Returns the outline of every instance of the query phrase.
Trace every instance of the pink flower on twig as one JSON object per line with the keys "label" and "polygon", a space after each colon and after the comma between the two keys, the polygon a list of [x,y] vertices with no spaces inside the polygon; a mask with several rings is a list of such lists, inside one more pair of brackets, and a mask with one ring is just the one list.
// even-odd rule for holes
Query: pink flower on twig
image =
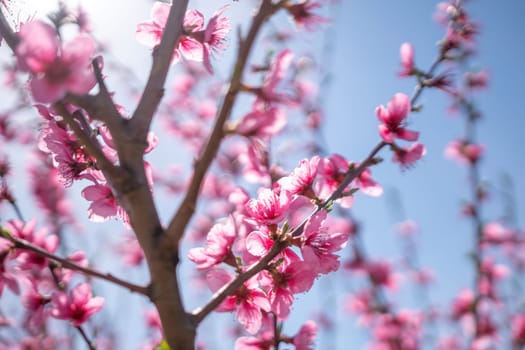
{"label": "pink flower on twig", "polygon": [[235,263],[235,259],[231,251],[231,248],[236,236],[236,231],[232,216],[224,223],[218,223],[213,226],[206,237],[206,246],[191,249],[188,254],[188,258],[197,264],[197,269],[207,269],[220,263],[226,260],[230,260],[229,263],[233,264]]}
{"label": "pink flower on twig", "polygon": [[411,145],[407,147],[397,147],[399,146],[394,147],[394,154],[392,160],[395,163],[399,163],[402,169],[406,169],[409,168],[415,164],[415,162],[422,158],[426,154],[426,149],[423,144],[419,143],[420,142],[416,142]]}
{"label": "pink flower on twig", "polygon": [[301,251],[305,261],[314,269],[318,272],[324,274],[335,271],[340,267],[339,256],[334,253],[344,248],[348,239],[348,234],[342,233],[329,233],[326,227],[323,226],[326,218],[326,211],[322,210],[311,218],[306,225],[304,230]]}
{"label": "pink flower on twig", "polygon": [[317,1],[304,0],[294,4],[289,4],[285,6],[286,9],[291,16],[295,23],[298,28],[300,29],[304,28],[308,30],[313,30],[317,24],[319,24],[328,22],[328,19],[317,15],[311,11],[322,6],[322,4]]}
{"label": "pink flower on twig", "polygon": [[221,16],[224,11],[228,8],[228,4],[216,11],[210,19],[204,31],[203,52],[203,61],[204,65],[209,72],[214,73],[210,61],[211,52],[221,52],[225,47],[225,38],[231,28],[230,23],[227,17]]}
{"label": "pink flower on twig", "polygon": [[261,223],[269,225],[270,224],[276,224],[283,220],[286,214],[287,210],[291,203],[291,198],[290,194],[284,191],[278,191],[267,189],[262,189],[260,192],[257,200],[251,199],[246,206],[246,210],[250,217]]}
{"label": "pink flower on twig", "polygon": [[[211,52],[220,52],[225,48],[224,40],[231,28],[230,23],[227,17],[221,16],[228,6],[224,6],[215,12],[207,24],[206,28],[204,28],[204,16],[198,10],[188,10],[185,15],[183,22],[184,34],[179,38],[179,42],[173,53],[172,63],[176,63],[180,61],[183,56],[186,59],[200,62],[202,61],[207,70],[211,73],[213,72],[210,61]],[[136,39],[141,43],[152,48],[159,44],[161,40],[172,4],[156,2],[153,6],[151,13],[151,20],[139,23],[136,33]]]}
{"label": "pink flower on twig", "polygon": [[309,350],[314,349],[313,344],[316,335],[318,330],[317,324],[313,321],[310,320],[303,324],[300,329],[298,333],[294,336],[293,341],[296,350]]}
{"label": "pink flower on twig", "polygon": [[404,128],[404,123],[407,116],[411,109],[411,102],[408,96],[402,93],[396,93],[388,103],[386,109],[383,105],[376,107],[376,115],[382,123],[379,127],[379,132],[385,143],[392,143],[395,138],[402,139],[408,141],[415,141],[418,139],[419,133],[414,131],[408,130]]}
{"label": "pink flower on twig", "polygon": [[414,74],[414,51],[413,46],[409,43],[403,43],[400,48],[401,69],[398,75],[401,77],[406,77],[410,76]]}
{"label": "pink flower on twig", "polygon": [[35,101],[45,103],[57,101],[68,92],[81,95],[87,93],[95,86],[96,82],[90,63],[96,48],[95,43],[92,38],[85,34],[80,34],[63,46],[60,42],[55,29],[50,25],[40,21],[35,21],[23,24],[19,33],[20,43],[15,50],[21,70],[33,73],[30,83],[30,89]]}
{"label": "pink flower on twig", "polygon": [[112,217],[117,217],[125,223],[129,223],[129,219],[124,209],[118,205],[116,198],[114,196],[110,187],[102,184],[95,184],[86,187],[82,192],[82,196],[87,200],[92,202],[88,209],[88,215],[89,219],[95,222],[103,222]]}
{"label": "pink flower on twig", "polygon": [[484,152],[484,146],[480,144],[471,143],[466,140],[452,140],[447,146],[445,150],[445,156],[456,160],[461,163],[474,164],[478,162],[481,158]]}
{"label": "pink flower on twig", "polygon": [[[247,332],[254,334],[260,329],[263,316],[261,311],[270,312],[270,303],[267,296],[258,286],[257,282],[252,278],[247,281],[232,294],[226,298],[216,310],[220,312],[231,312],[236,310],[239,322],[243,324]],[[215,292],[235,278],[226,271],[222,269],[216,269],[210,271],[207,275],[207,281],[211,290]]]}
{"label": "pink flower on twig", "polygon": [[288,318],[294,298],[294,294],[306,292],[311,289],[318,273],[312,267],[309,263],[302,261],[297,256],[293,262],[284,261],[276,270],[271,272],[271,287],[268,292],[268,296],[271,303],[271,310],[276,316],[283,320]]}
{"label": "pink flower on twig", "polygon": [[[156,46],[160,43],[164,29],[166,25],[169,13],[172,5],[168,3],[163,3],[158,1],[154,3],[151,12],[151,20],[139,23],[136,32],[136,38],[138,42],[152,48]],[[182,35],[179,40],[172,57],[172,63],[178,63],[182,57],[189,60],[199,61],[203,61],[203,51],[202,44],[197,40],[187,35]],[[183,27],[187,33],[202,30],[204,22],[202,14],[194,9],[186,12],[183,23]]]}
{"label": "pink flower on twig", "polygon": [[102,307],[104,303],[104,299],[101,297],[93,297],[92,294],[90,285],[86,283],[78,284],[68,295],[64,292],[57,292],[52,295],[52,304],[51,315],[56,318],[70,321],[75,326],[80,326],[93,314],[99,311]]}
{"label": "pink flower on twig", "polygon": [[310,159],[304,159],[299,162],[299,164],[289,176],[282,177],[278,182],[282,190],[286,191],[293,195],[295,194],[304,195],[308,197],[315,197],[312,187],[314,181],[317,175],[319,167],[320,158],[319,156],[315,156]]}

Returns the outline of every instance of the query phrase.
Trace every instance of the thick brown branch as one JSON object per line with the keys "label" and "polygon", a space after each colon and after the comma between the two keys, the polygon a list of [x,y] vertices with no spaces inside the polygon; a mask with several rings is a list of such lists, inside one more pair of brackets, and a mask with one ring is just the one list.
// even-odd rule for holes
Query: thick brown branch
{"label": "thick brown branch", "polygon": [[164,86],[171,62],[174,50],[179,41],[180,36],[183,34],[183,21],[189,0],[176,0],[171,7],[167,21],[160,44],[153,50],[153,61],[151,71],[142,96],[134,113],[131,119],[131,129],[139,140],[145,141],[154,115],[164,93]]}
{"label": "thick brown branch", "polygon": [[64,100],[82,108],[87,112],[92,119],[100,120],[106,124],[110,130],[114,138],[122,138],[121,136],[124,131],[124,120],[118,110],[113,101],[111,94],[105,84],[104,78],[100,68],[99,57],[92,60],[92,65],[99,89],[98,95],[80,95],[67,94]]}

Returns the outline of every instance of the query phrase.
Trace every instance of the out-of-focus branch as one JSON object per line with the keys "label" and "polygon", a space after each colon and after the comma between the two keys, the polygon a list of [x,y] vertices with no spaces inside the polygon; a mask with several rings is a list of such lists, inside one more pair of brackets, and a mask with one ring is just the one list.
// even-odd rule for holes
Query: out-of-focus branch
{"label": "out-of-focus branch", "polygon": [[273,5],[270,0],[263,0],[258,12],[253,19],[249,30],[245,39],[240,39],[237,60],[230,81],[229,87],[218,113],[214,127],[203,150],[194,164],[194,172],[187,193],[168,226],[167,230],[168,236],[168,245],[177,247],[194,212],[197,205],[197,200],[203,180],[220,147],[221,142],[224,136],[224,125],[231,113],[242,83],[243,73],[256,38],[264,22],[277,11],[279,10],[279,5]]}
{"label": "out-of-focus branch", "polygon": [[13,243],[15,249],[23,249],[47,258],[64,268],[80,272],[80,273],[108,281],[128,289],[133,292],[148,296],[148,288],[131,283],[116,277],[111,274],[105,274],[87,267],[84,267],[74,263],[67,259],[55,255],[37,246],[36,246],[25,240],[14,237],[8,232],[1,228],[0,233],[1,237]]}
{"label": "out-of-focus branch", "polygon": [[2,9],[2,6],[0,6],[0,33],[3,38],[14,53],[19,42],[19,39],[14,32],[7,21]]}

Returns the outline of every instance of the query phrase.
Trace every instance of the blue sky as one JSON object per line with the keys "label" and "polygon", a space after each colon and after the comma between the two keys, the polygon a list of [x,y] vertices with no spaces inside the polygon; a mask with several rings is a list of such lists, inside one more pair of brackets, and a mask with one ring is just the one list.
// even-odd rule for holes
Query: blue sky
{"label": "blue sky", "polygon": [[[386,152],[381,153],[387,161],[373,170],[374,176],[387,190],[385,198],[356,200],[355,215],[363,221],[365,242],[371,256],[393,258],[400,253],[392,231],[392,208],[387,205],[388,193],[395,189],[400,195],[406,216],[417,221],[421,229],[419,240],[421,262],[435,271],[437,282],[431,290],[431,299],[446,306],[460,288],[472,285],[472,266],[467,255],[472,248],[471,238],[473,233],[470,223],[459,215],[461,200],[468,198],[466,169],[443,158],[443,149],[449,140],[463,136],[464,122],[458,118],[447,114],[448,98],[438,91],[426,91],[420,100],[424,110],[410,118],[410,127],[421,132],[420,139],[427,147],[427,156],[414,169],[402,172],[389,162],[390,154]],[[356,160],[362,158],[376,142],[377,124],[373,109],[379,104],[385,104],[395,92],[413,93],[414,81],[397,78],[399,45],[407,40],[414,45],[416,65],[427,69],[436,56],[436,43],[443,33],[442,28],[430,20],[436,3],[429,1],[373,1],[342,1],[334,27],[330,29],[333,51],[328,55],[333,69],[332,80],[325,93],[325,104],[329,115],[325,129],[326,138],[331,149]],[[525,34],[525,25],[522,20],[525,10],[525,3],[521,1],[492,2],[480,1],[469,1],[467,7],[473,19],[481,23],[481,34],[478,39],[478,55],[470,62],[473,70],[486,69],[490,71],[490,87],[474,98],[484,116],[479,125],[478,140],[486,146],[486,157],[481,166],[482,179],[490,184],[491,200],[483,215],[485,220],[495,220],[502,216],[504,204],[501,199],[502,176],[509,174],[514,184],[515,208],[518,222],[523,225],[525,182],[525,154],[521,151],[525,119],[522,105],[525,98],[525,73],[522,67],[525,50],[518,42]]]}

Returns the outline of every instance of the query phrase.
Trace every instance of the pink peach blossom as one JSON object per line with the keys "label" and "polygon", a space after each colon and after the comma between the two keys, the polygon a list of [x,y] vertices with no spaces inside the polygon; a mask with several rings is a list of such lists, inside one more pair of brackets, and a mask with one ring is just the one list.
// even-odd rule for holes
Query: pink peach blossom
{"label": "pink peach blossom", "polygon": [[482,232],[483,232],[483,237],[482,239],[484,243],[493,244],[501,244],[512,241],[513,235],[512,231],[504,226],[500,223],[496,222],[489,222],[484,224]]}
{"label": "pink peach blossom", "polygon": [[246,211],[250,217],[263,224],[276,224],[283,220],[291,203],[291,198],[289,192],[272,190],[264,188],[259,193],[257,200],[253,199],[249,200],[246,206]]}
{"label": "pink peach blossom", "polygon": [[406,77],[411,76],[414,72],[415,67],[414,66],[414,51],[413,46],[409,43],[406,42],[401,45],[400,50],[401,65],[401,69],[398,75],[402,77]]}
{"label": "pink peach blossom", "polygon": [[367,168],[356,178],[355,183],[360,189],[364,193],[370,196],[376,197],[381,196],[383,192],[383,188],[374,180],[372,178],[370,169]]}
{"label": "pink peach blossom", "polygon": [[[196,268],[201,270],[210,268],[228,259],[235,260],[231,250],[233,242],[236,237],[236,229],[232,217],[229,217],[225,223],[218,223],[213,226],[207,235],[206,240],[206,246],[191,249],[188,254],[188,258],[197,264]],[[231,265],[235,262],[230,261]]]}
{"label": "pink peach blossom", "polygon": [[468,289],[464,289],[460,291],[458,296],[454,299],[452,307],[452,318],[457,320],[468,314],[472,313],[475,300],[475,296],[472,290]]}
{"label": "pink peach blossom", "polygon": [[325,23],[329,20],[315,14],[311,11],[322,6],[322,2],[318,1],[302,0],[294,4],[288,4],[284,7],[292,17],[297,27],[301,29],[304,28],[308,30],[313,30],[317,24]]}
{"label": "pink peach blossom", "polygon": [[237,160],[242,166],[242,173],[246,181],[253,183],[259,183],[267,185],[270,183],[270,173],[268,161],[268,144],[259,138],[253,137],[249,139],[249,144],[238,144],[238,148],[234,150],[237,154]]}
{"label": "pink peach blossom", "polygon": [[[67,224],[75,224],[75,219],[72,212],[72,207],[70,202],[67,198],[64,186],[61,182],[61,178],[57,169],[47,162],[47,157],[42,157],[36,161],[31,162],[28,168],[31,184],[31,190],[35,198],[37,205],[45,215],[47,223],[52,231],[57,231],[59,226]],[[45,178],[46,182],[41,181]]]}
{"label": "pink peach blossom", "polygon": [[274,61],[271,65],[269,70],[265,77],[265,78],[261,87],[258,91],[258,98],[256,102],[265,104],[272,103],[285,103],[290,101],[290,97],[282,93],[277,91],[277,88],[288,72],[288,68],[292,62],[294,56],[291,50],[285,49],[276,56]]}
{"label": "pink peach blossom", "polygon": [[525,345],[525,313],[519,313],[521,314],[517,314],[512,318],[511,325],[511,335],[513,343],[519,346],[521,346]]}
{"label": "pink peach blossom", "polygon": [[[0,297],[2,296],[5,285],[14,293],[19,295],[20,291],[17,275],[19,276],[20,271],[15,268],[15,269],[10,268],[6,266],[8,255],[9,255],[7,251],[2,251],[0,254]],[[5,242],[0,242],[1,245]]]}
{"label": "pink peach blossom", "polygon": [[[262,322],[262,311],[269,312],[271,308],[270,303],[267,296],[258,286],[253,278],[246,282],[232,295],[226,298],[216,310],[220,312],[225,312],[237,311],[237,317],[240,323],[243,324],[247,332],[254,334],[260,329]],[[214,269],[207,273],[207,281],[211,290],[215,292],[231,281],[234,277],[226,271],[222,269]]]}
{"label": "pink peach blossom", "polygon": [[258,104],[254,104],[253,110],[243,117],[235,129],[235,132],[241,135],[249,137],[254,136],[265,139],[274,136],[283,130],[286,124],[286,116],[280,108],[274,107],[270,107],[266,108],[264,105]]}
{"label": "pink peach blossom", "polygon": [[[156,1],[153,6],[150,14],[151,20],[139,23],[137,27],[136,36],[136,40],[140,43],[152,48],[156,46],[160,43],[172,4]],[[197,40],[188,35],[182,35],[172,57],[172,63],[176,63],[180,61],[183,56],[186,59],[200,62],[203,61],[203,48],[201,43]],[[204,21],[202,14],[195,10],[190,10],[186,12],[183,23],[184,30],[188,33],[199,31],[203,29]]]}
{"label": "pink peach blossom", "polygon": [[[346,158],[338,154],[333,154],[330,156],[320,160],[318,172],[319,178],[317,182],[314,185],[315,192],[320,199],[326,199],[330,197],[332,193],[336,190],[344,179],[345,175],[349,169],[351,164]],[[350,208],[353,204],[355,198],[351,195],[345,196],[338,200],[343,208]],[[352,188],[352,183],[344,189],[346,191]]]}
{"label": "pink peach blossom", "polygon": [[124,262],[128,265],[133,266],[137,266],[141,264],[144,260],[145,256],[144,257],[144,252],[135,236],[131,234],[125,235],[122,243],[120,243],[116,250],[122,257]]}
{"label": "pink peach blossom", "polygon": [[437,349],[440,350],[459,350],[463,348],[461,341],[458,338],[460,337],[448,336],[440,339],[439,340],[437,345]]}
{"label": "pink peach blossom", "polygon": [[335,271],[340,267],[339,257],[335,253],[345,247],[348,240],[348,235],[344,233],[328,233],[327,228],[323,226],[326,219],[326,211],[322,210],[311,218],[305,226],[302,240],[301,251],[305,261],[314,269],[318,272],[324,274]]}
{"label": "pink peach blossom", "polygon": [[388,103],[386,109],[383,105],[376,107],[376,116],[382,123],[379,127],[379,131],[382,138],[386,143],[392,143],[395,138],[402,139],[408,141],[415,141],[418,139],[419,133],[414,131],[408,130],[404,128],[405,119],[411,110],[411,102],[408,96],[402,93],[396,93]]}
{"label": "pink peach blossom", "polygon": [[81,326],[92,315],[100,310],[104,303],[104,299],[101,297],[93,297],[92,294],[90,285],[86,283],[79,284],[68,293],[62,292],[55,292],[52,297],[52,301],[51,316],[60,319],[68,320],[75,326]]}
{"label": "pink peach blossom", "polygon": [[407,147],[395,147],[393,156],[392,161],[395,163],[399,163],[402,169],[406,169],[414,166],[415,162],[421,159],[426,153],[426,149],[424,145],[418,142],[416,142],[411,145]]}
{"label": "pink peach blossom", "polygon": [[[35,231],[36,223],[36,219],[33,219],[26,223],[16,220],[9,221],[6,225],[6,229],[15,237],[20,238],[50,253],[54,253],[58,246],[59,241],[57,236],[53,234],[48,234],[47,229],[41,228]],[[41,255],[25,250],[17,250],[15,255],[21,269],[26,270],[30,270],[34,268],[40,270],[48,266],[48,259]]]}
{"label": "pink peach blossom", "polygon": [[204,65],[209,72],[214,73],[210,62],[210,56],[213,51],[218,52],[224,50],[225,46],[224,41],[231,28],[229,20],[227,17],[220,15],[230,6],[226,5],[215,12],[209,21],[204,32],[204,39],[202,44],[203,48],[203,61]]}
{"label": "pink peach blossom", "polygon": [[476,144],[463,140],[452,140],[447,146],[445,150],[445,156],[449,158],[454,159],[461,163],[473,164],[478,162],[481,158],[484,152],[484,146],[480,144]]}
{"label": "pink peach blossom", "polygon": [[266,274],[262,274],[261,283],[265,288],[270,288],[267,292],[271,305],[271,310],[279,319],[284,320],[288,318],[294,298],[294,294],[306,292],[311,289],[318,273],[312,267],[309,263],[302,261],[297,257],[284,262],[274,270]]}
{"label": "pink peach blossom", "polygon": [[310,320],[303,324],[300,329],[298,333],[294,336],[293,341],[296,350],[310,350],[314,349],[313,345],[315,337],[316,337],[318,330],[317,324],[313,321]]}
{"label": "pink peach blossom", "polygon": [[46,296],[42,294],[38,287],[38,282],[31,280],[29,288],[26,288],[21,297],[21,301],[23,305],[26,309],[26,316],[25,323],[32,329],[39,329],[44,323],[48,315],[48,309],[46,309],[46,305],[50,303],[51,300],[49,296]]}
{"label": "pink peach blossom", "polygon": [[380,285],[395,290],[397,286],[396,276],[392,273],[392,269],[391,264],[386,261],[380,260],[375,261],[370,261],[366,262],[365,268],[371,279],[376,285]]}
{"label": "pink peach blossom", "polygon": [[81,173],[86,170],[91,159],[84,151],[73,134],[62,127],[53,119],[49,119],[41,131],[39,137],[38,146],[41,151],[51,155],[54,166],[58,171],[59,178],[63,185],[67,187],[71,186],[74,181],[82,177]]}
{"label": "pink peach blossom", "polygon": [[128,223],[129,219],[123,208],[119,206],[109,186],[101,184],[95,184],[85,187],[82,191],[82,196],[87,200],[92,202],[88,209],[88,215],[89,219],[95,222],[103,222],[112,217],[117,217],[125,223]]}
{"label": "pink peach blossom", "polygon": [[312,186],[317,174],[319,168],[320,156],[315,156],[310,159],[304,159],[299,162],[299,164],[289,176],[281,178],[278,182],[282,190],[286,191],[293,195],[296,194],[304,195],[310,197],[314,196]]}
{"label": "pink peach blossom", "polygon": [[487,70],[483,70],[475,73],[466,73],[465,78],[465,82],[467,87],[472,90],[480,90],[485,89],[488,85],[489,74]]}
{"label": "pink peach blossom", "polygon": [[270,350],[273,346],[273,335],[268,332],[264,332],[264,333],[255,337],[246,337],[246,336],[238,338],[235,343],[234,350]]}
{"label": "pink peach blossom", "polygon": [[80,34],[64,45],[61,44],[54,28],[49,24],[39,21],[32,21],[22,25],[19,34],[20,42],[16,49],[16,53],[21,70],[30,71],[33,75],[30,82],[30,90],[36,102],[49,103],[59,100],[68,92],[80,95],[87,93],[95,86],[96,82],[91,65],[96,46],[94,40],[86,34]]}

